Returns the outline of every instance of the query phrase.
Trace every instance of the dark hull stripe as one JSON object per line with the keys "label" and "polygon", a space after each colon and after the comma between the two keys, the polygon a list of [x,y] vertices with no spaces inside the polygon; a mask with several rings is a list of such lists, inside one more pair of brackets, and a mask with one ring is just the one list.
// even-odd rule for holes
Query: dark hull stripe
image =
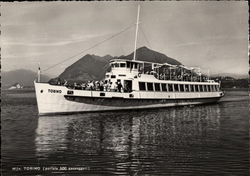
{"label": "dark hull stripe", "polygon": [[146,106],[159,104],[163,105],[166,104],[175,103],[173,104],[189,103],[191,104],[196,102],[198,103],[217,102],[221,97],[206,98],[180,99],[137,99],[133,98],[129,99],[119,98],[99,98],[75,96],[68,96],[66,95],[64,96],[66,100],[81,103],[95,105],[107,106],[118,107],[123,107],[138,106],[138,107],[142,106]]}

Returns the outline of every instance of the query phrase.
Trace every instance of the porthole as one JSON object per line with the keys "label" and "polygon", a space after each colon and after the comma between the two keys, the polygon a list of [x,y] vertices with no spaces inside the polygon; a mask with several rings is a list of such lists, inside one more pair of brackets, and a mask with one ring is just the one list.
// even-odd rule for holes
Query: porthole
{"label": "porthole", "polygon": [[42,93],[43,93],[43,90],[39,91]]}

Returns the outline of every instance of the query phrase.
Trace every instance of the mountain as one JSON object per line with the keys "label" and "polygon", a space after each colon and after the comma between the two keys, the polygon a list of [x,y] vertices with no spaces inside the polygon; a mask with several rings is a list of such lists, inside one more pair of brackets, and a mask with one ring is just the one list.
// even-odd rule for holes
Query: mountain
{"label": "mountain", "polygon": [[[63,73],[59,75],[59,78],[62,78],[68,80],[75,80],[75,81],[79,80],[83,81],[92,80],[100,80],[104,78],[105,74],[105,73],[109,68],[109,61],[114,58],[119,59],[123,59],[132,60],[133,58],[133,53],[130,54],[126,56],[113,57],[109,55],[107,55],[102,57],[88,54],[83,57],[73,64],[71,66],[67,67]],[[151,62],[162,63],[167,63],[175,65],[180,65],[181,63],[176,60],[169,57],[161,53],[151,50],[146,47],[141,47],[136,50],[136,59],[139,60]]]}
{"label": "mountain", "polygon": [[102,57],[88,54],[86,55],[73,64],[71,66],[67,67],[63,73],[59,75],[59,78],[62,78],[68,80],[80,80],[84,81],[91,80],[99,80],[103,78],[105,74],[105,72],[109,67],[109,62],[113,57],[109,55],[104,56]]}
{"label": "mountain", "polygon": [[[136,51],[136,60],[151,62],[160,63],[166,63],[174,65],[181,65],[181,63],[174,59],[167,56],[163,54],[152,50],[144,46],[145,47],[138,48]],[[134,52],[132,52],[132,53],[126,56],[121,56],[117,58],[119,59],[125,59],[132,60],[133,58]]]}
{"label": "mountain", "polygon": [[[18,83],[26,87],[34,86],[34,81],[37,77],[37,73],[36,73],[32,71],[23,69],[19,69],[19,70],[10,71],[6,72],[2,72],[1,75],[1,79],[2,87],[5,88],[9,87],[14,84],[17,83]],[[42,77],[41,78],[43,82],[47,82],[50,78],[48,76],[42,75]]]}

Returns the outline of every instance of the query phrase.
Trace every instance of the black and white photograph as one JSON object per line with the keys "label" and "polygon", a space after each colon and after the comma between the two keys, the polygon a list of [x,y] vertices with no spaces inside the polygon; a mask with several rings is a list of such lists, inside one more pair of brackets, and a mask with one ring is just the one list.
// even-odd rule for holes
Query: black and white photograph
{"label": "black and white photograph", "polygon": [[194,176],[213,175],[250,175],[249,148],[249,106],[250,95],[249,88],[249,9],[247,1],[95,1],[50,1],[32,2],[25,1],[21,2],[0,2],[1,72],[1,176],[51,176],[56,175],[67,176],[90,175],[97,176],[108,175],[150,176],[163,175],[179,176],[186,175]]}

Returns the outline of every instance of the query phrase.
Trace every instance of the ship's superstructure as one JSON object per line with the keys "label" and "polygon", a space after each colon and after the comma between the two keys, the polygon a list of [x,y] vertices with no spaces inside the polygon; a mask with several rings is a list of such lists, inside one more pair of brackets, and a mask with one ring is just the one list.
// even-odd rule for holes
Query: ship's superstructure
{"label": "ship's superstructure", "polygon": [[[107,72],[103,81],[105,83],[117,85],[115,89],[100,88],[90,89],[86,88],[80,89],[71,88],[63,85],[51,85],[48,83],[35,83],[37,102],[38,104],[39,114],[56,114],[82,112],[89,112],[106,111],[132,109],[140,109],[186,105],[210,103],[218,101],[223,95],[223,93],[220,89],[220,84],[212,80],[208,80],[203,76],[196,73],[192,73],[185,77],[187,69],[183,69],[183,75],[179,76],[175,76],[176,72],[182,66],[172,66],[168,64],[161,64],[138,61],[117,59],[110,62],[111,70]],[[121,89],[116,88],[118,84],[121,84]],[[172,67],[176,67],[174,72]]]}

